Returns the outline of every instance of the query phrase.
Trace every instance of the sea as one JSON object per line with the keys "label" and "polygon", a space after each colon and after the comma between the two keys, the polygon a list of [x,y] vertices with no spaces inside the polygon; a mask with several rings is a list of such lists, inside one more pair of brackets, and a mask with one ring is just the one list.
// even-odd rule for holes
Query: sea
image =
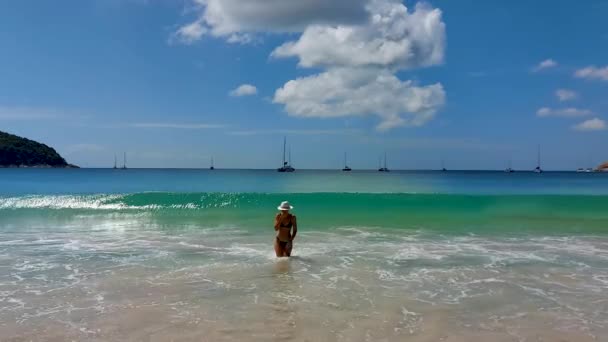
{"label": "sea", "polygon": [[[351,172],[303,170],[283,174],[272,170],[95,169],[0,169],[0,341],[469,341],[608,341],[608,173],[436,171]],[[292,259],[275,257],[273,219],[281,200],[290,202],[299,221]]]}

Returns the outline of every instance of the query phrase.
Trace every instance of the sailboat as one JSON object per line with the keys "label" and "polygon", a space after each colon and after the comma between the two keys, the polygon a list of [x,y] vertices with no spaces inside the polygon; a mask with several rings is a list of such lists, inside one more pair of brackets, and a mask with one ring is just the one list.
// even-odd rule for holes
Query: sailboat
{"label": "sailboat", "polygon": [[504,171],[504,172],[509,173],[513,173],[514,171],[511,164],[512,164],[511,158],[510,160],[509,158],[507,167]]}
{"label": "sailboat", "polygon": [[533,172],[538,173],[542,173],[543,171],[541,167],[541,152],[540,145],[538,145],[537,160],[537,166],[533,171]]}
{"label": "sailboat", "polygon": [[124,152],[123,159],[123,165],[122,169],[127,169],[126,162],[126,152]]}
{"label": "sailboat", "polygon": [[[591,167],[586,167],[588,168],[579,168],[575,171],[578,172],[583,172],[587,173],[592,172],[595,170]],[[592,165],[592,162],[590,157],[588,160],[588,165]]]}
{"label": "sailboat", "polygon": [[211,170],[215,170],[214,165],[214,161],[213,157],[211,157],[210,166],[209,170],[210,169]]}
{"label": "sailboat", "polygon": [[286,137],[284,137],[283,152],[283,163],[281,167],[277,169],[277,171],[282,173],[287,172],[293,172],[296,170],[289,164],[291,164],[290,161],[291,153],[289,153],[289,161],[290,162],[286,161]]}
{"label": "sailboat", "polygon": [[443,159],[441,161],[441,170],[442,172],[446,172],[447,170],[445,167],[445,163]]}
{"label": "sailboat", "polygon": [[353,170],[347,165],[347,155],[345,151],[344,156],[344,169],[343,167],[342,171],[349,172]]}
{"label": "sailboat", "polygon": [[387,155],[385,151],[384,160],[384,166],[379,168],[378,171],[381,172],[390,172],[390,171],[387,167]]}
{"label": "sailboat", "polygon": [[114,158],[114,164],[113,169],[117,169],[117,157],[115,153]]}
{"label": "sailboat", "polygon": [[287,168],[288,172],[292,172],[296,170],[291,166],[291,147],[289,147],[288,150],[288,166]]}

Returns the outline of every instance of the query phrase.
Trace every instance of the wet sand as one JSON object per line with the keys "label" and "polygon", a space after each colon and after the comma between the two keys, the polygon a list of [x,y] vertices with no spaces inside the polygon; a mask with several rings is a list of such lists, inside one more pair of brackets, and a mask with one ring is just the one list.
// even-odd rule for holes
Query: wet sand
{"label": "wet sand", "polygon": [[[606,325],[608,306],[605,288],[591,287],[569,268],[540,268],[536,265],[521,265],[513,269],[506,267],[495,269],[454,266],[447,271],[429,268],[408,270],[402,274],[378,269],[379,265],[366,260],[375,253],[361,253],[329,258],[314,254],[285,259],[247,257],[248,265],[241,257],[199,265],[185,260],[198,250],[191,245],[177,244],[172,247],[182,254],[176,264],[146,263],[142,257],[115,255],[102,262],[84,259],[79,262],[75,259],[59,268],[44,269],[42,263],[6,264],[8,256],[3,257],[2,267],[23,270],[3,278],[0,332],[1,341],[292,341],[526,341],[599,341],[608,336]],[[242,248],[262,248],[262,244]]]}
{"label": "wet sand", "polygon": [[167,222],[149,214],[111,213],[106,214],[61,216],[4,223],[0,235],[0,341],[415,341],[574,341],[579,342],[608,340],[608,239],[603,235],[557,235],[443,234],[431,231],[393,229],[378,227],[343,227],[302,230],[295,243],[294,258],[276,259],[272,247],[272,231],[235,226],[205,227],[194,225],[188,220]]}

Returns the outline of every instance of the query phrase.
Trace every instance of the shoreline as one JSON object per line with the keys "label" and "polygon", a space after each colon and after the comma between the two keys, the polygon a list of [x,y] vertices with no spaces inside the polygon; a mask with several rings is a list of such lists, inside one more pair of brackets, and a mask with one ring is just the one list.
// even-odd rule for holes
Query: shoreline
{"label": "shoreline", "polygon": [[[7,339],[60,341],[69,340],[108,341],[175,340],[251,341],[284,340],[334,340],[431,341],[462,342],[476,340],[503,342],[519,339],[532,340],[598,341],[608,335],[605,298],[608,236],[562,238],[538,236],[533,239],[520,239],[472,236],[454,237],[442,242],[437,237],[363,228],[322,232],[304,230],[298,235],[292,259],[275,259],[271,244],[273,233],[270,229],[255,233],[242,226],[205,229],[201,222],[151,222],[144,217],[127,215],[101,219],[97,216],[82,217],[58,229],[56,224],[41,222],[26,231],[0,235],[1,260],[9,260],[10,266],[0,272],[0,297],[7,306],[0,313],[0,333]],[[31,229],[45,233],[44,238],[33,236]]]}

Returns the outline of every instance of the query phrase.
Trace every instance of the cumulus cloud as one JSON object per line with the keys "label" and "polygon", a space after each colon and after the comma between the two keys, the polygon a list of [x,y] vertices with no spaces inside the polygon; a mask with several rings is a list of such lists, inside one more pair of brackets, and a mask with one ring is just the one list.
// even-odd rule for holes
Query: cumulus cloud
{"label": "cumulus cloud", "polygon": [[317,24],[327,24],[332,25],[361,22],[366,19],[366,6],[369,0],[246,0],[193,0],[198,10],[198,18],[193,22],[179,28],[175,35],[182,41],[189,42],[200,39],[205,34],[225,38],[230,42],[246,42],[251,40],[251,34],[258,32],[300,32],[310,25]]}
{"label": "cumulus cloud", "polygon": [[542,61],[537,65],[533,68],[533,71],[537,71],[536,72],[546,69],[552,68],[558,66],[558,64],[555,60],[551,59],[547,59],[543,61]]}
{"label": "cumulus cloud", "polygon": [[249,96],[257,94],[257,88],[254,86],[250,84],[243,84],[238,87],[230,92],[230,96],[237,97],[245,96]]}
{"label": "cumulus cloud", "polygon": [[371,0],[366,7],[368,18],[364,23],[336,25],[310,25],[297,40],[282,45],[272,52],[272,57],[297,57],[301,67],[320,67],[326,70],[318,74],[289,81],[275,92],[273,102],[284,105],[286,111],[290,116],[318,118],[375,115],[381,120],[376,129],[383,131],[401,126],[420,126],[430,121],[445,101],[445,92],[441,84],[419,86],[410,81],[402,81],[393,74],[399,70],[435,65],[443,62],[445,45],[445,26],[441,18],[441,11],[424,4],[417,5],[412,13],[401,1],[387,0]]}
{"label": "cumulus cloud", "polygon": [[297,41],[286,43],[274,50],[272,57],[298,57],[300,66],[306,67],[327,66],[349,67],[354,66],[378,66],[396,69],[404,69],[434,65],[443,63],[445,42],[445,27],[441,17],[441,11],[424,4],[417,4],[412,13],[400,2],[377,0],[368,4],[369,20],[357,25],[313,25],[308,27]]}
{"label": "cumulus cloud", "polygon": [[559,101],[565,102],[563,101],[568,101],[576,99],[579,95],[577,93],[571,90],[565,89],[557,89],[555,93],[556,97],[560,100]]}
{"label": "cumulus cloud", "polygon": [[[433,8],[429,4],[419,3],[411,10],[398,0],[196,0],[200,14],[196,21],[180,28],[176,34],[182,41],[192,42],[206,35],[223,38],[229,42],[247,42],[253,40],[258,33],[275,33],[286,32],[301,33],[297,38],[278,47],[270,54],[274,58],[296,57],[301,67],[322,69],[318,74],[289,81],[275,92],[273,102],[284,106],[286,112],[292,116],[316,118],[373,115],[380,118],[378,130],[385,130],[400,126],[420,126],[431,120],[437,111],[445,103],[445,93],[441,84],[420,86],[410,81],[403,81],[394,75],[398,71],[441,64],[444,60],[446,35],[441,10]],[[234,96],[249,95],[255,88],[248,90],[239,88],[230,93]]]}
{"label": "cumulus cloud", "polygon": [[596,79],[606,81],[608,81],[608,66],[603,67],[590,66],[577,70],[574,75],[578,78],[592,79]]}
{"label": "cumulus cloud", "polygon": [[590,110],[574,108],[575,107],[556,109],[549,108],[544,106],[537,111],[537,116],[542,117],[548,117],[552,116],[559,117],[577,117],[586,116],[592,114]]}
{"label": "cumulus cloud", "polygon": [[193,22],[179,28],[175,33],[174,38],[185,44],[190,44],[200,39],[203,35],[207,33],[208,31],[203,22],[199,20]]}
{"label": "cumulus cloud", "polygon": [[585,121],[581,123],[574,126],[572,127],[576,130],[583,131],[594,131],[605,130],[606,128],[606,122],[603,120],[598,118],[594,118]]}
{"label": "cumulus cloud", "polygon": [[375,115],[379,117],[381,121],[377,128],[382,131],[403,125],[420,126],[432,119],[437,109],[445,103],[445,93],[441,84],[436,84],[420,87],[415,85],[410,81],[402,81],[387,70],[380,71],[373,69],[334,68],[320,74],[289,81],[281,88],[277,90],[273,99],[274,103],[283,104],[288,114],[292,116],[311,118],[326,118],[352,116]]}

